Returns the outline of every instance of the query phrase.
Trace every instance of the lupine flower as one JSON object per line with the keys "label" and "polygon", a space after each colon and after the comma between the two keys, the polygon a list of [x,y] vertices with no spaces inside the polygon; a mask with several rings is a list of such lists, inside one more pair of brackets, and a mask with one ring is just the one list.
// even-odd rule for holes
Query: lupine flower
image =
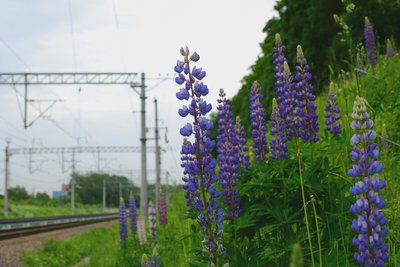
{"label": "lupine flower", "polygon": [[158,216],[160,224],[161,225],[167,225],[168,223],[168,210],[166,200],[164,195],[160,192],[158,195],[157,205],[158,211]]}
{"label": "lupine flower", "polygon": [[130,223],[131,233],[134,234],[136,233],[137,227],[137,221],[136,223],[137,218],[136,205],[135,199],[132,190],[130,193],[128,205],[129,207],[129,213]]}
{"label": "lupine flower", "polygon": [[157,237],[156,218],[156,210],[155,205],[151,202],[150,202],[148,207],[149,225],[150,234],[151,234],[153,242],[153,247],[155,247],[157,243]]}
{"label": "lupine flower", "polygon": [[[189,100],[178,112],[180,116],[185,117],[189,115],[193,116],[193,121],[184,127],[186,130],[180,133],[185,137],[181,152],[182,167],[184,168],[184,175],[182,179],[184,183],[183,189],[186,191],[185,196],[189,209],[198,213],[198,220],[201,226],[201,231],[204,237],[203,244],[203,251],[209,256],[210,260],[214,263],[223,250],[221,241],[223,225],[223,211],[219,206],[218,198],[221,192],[216,187],[218,180],[215,171],[216,162],[211,153],[215,145],[215,141],[210,138],[210,131],[213,127],[213,123],[206,118],[206,115],[213,107],[205,101],[203,97],[207,95],[209,91],[207,85],[200,81],[206,76],[206,72],[201,68],[191,67],[191,63],[199,60],[198,54],[194,53],[189,57],[189,48],[179,50],[183,57],[183,61],[178,60],[175,70],[177,73],[176,82],[180,85],[184,85],[176,95],[179,100]],[[190,137],[194,138],[194,142],[187,140]]]}
{"label": "lupine flower", "polygon": [[145,227],[145,222],[144,217],[143,215],[139,215],[137,218],[137,228],[139,240],[139,242],[141,245],[145,245],[147,242],[146,232]]}
{"label": "lupine flower", "polygon": [[123,198],[120,199],[119,212],[119,217],[120,235],[120,240],[122,248],[126,248],[127,234],[128,236],[127,229],[127,217],[125,204]]}
{"label": "lupine flower", "polygon": [[244,127],[241,123],[240,118],[241,117],[237,116],[235,125],[236,139],[238,140],[238,144],[240,160],[240,166],[245,168],[249,168],[250,165],[249,158],[247,143],[247,136]]}
{"label": "lupine flower", "polygon": [[386,186],[385,180],[380,180],[378,174],[382,172],[382,163],[378,161],[379,153],[377,146],[373,141],[376,136],[376,132],[372,130],[373,122],[370,118],[367,112],[366,103],[365,99],[357,96],[354,104],[352,116],[353,120],[351,126],[356,132],[351,139],[351,143],[354,147],[350,154],[350,158],[355,164],[348,172],[349,176],[353,177],[356,181],[354,186],[350,188],[350,194],[358,197],[355,203],[351,206],[350,211],[359,217],[353,220],[352,225],[352,230],[357,233],[357,237],[353,238],[353,243],[359,250],[353,255],[360,265],[365,266],[383,266],[388,257],[387,251],[389,246],[383,242],[383,238],[387,235],[387,231],[385,227],[387,221],[381,210],[386,206],[383,197],[379,196],[378,191]]}
{"label": "lupine flower", "polygon": [[251,87],[250,96],[250,115],[252,131],[253,149],[253,153],[256,160],[260,162],[266,160],[268,151],[266,136],[265,110],[262,101],[263,97],[261,93],[261,86],[256,80]]}
{"label": "lupine flower", "polygon": [[272,107],[271,120],[270,124],[271,128],[270,132],[273,137],[270,143],[271,150],[272,154],[272,158],[276,159],[277,160],[281,158],[288,158],[288,153],[287,155],[288,149],[286,144],[285,131],[285,122],[280,116],[277,102],[275,98],[273,98]]}
{"label": "lupine flower", "polygon": [[143,254],[141,260],[141,267],[148,267],[148,259],[146,254]]}
{"label": "lupine flower", "polygon": [[377,59],[375,41],[373,29],[373,26],[369,20],[368,17],[365,17],[364,33],[365,47],[367,54],[367,63],[373,67],[376,65],[376,61]]}
{"label": "lupine flower", "polygon": [[296,127],[298,136],[302,138],[304,142],[316,142],[320,139],[317,134],[319,129],[318,122],[318,117],[316,113],[316,107],[314,103],[316,98],[313,92],[313,87],[310,83],[312,76],[309,70],[309,65],[308,65],[302,49],[299,44],[297,47],[297,60],[295,80],[296,81],[294,86],[295,88],[295,115],[297,116],[295,122]]}
{"label": "lupine flower", "polygon": [[154,247],[153,250],[152,256],[151,260],[150,265],[149,267],[160,267],[159,260],[159,256],[157,252],[156,247]]}
{"label": "lupine flower", "polygon": [[331,83],[329,91],[327,100],[327,104],[325,108],[326,114],[325,113],[326,123],[326,130],[333,134],[337,134],[341,133],[341,126],[339,122],[337,121],[340,119],[339,112],[340,114],[340,109],[339,109],[336,97],[337,97],[336,92],[333,86],[333,83]]}
{"label": "lupine flower", "polygon": [[395,52],[392,46],[390,39],[387,39],[386,46],[386,55],[387,57],[391,57],[395,56]]}
{"label": "lupine flower", "polygon": [[233,121],[230,102],[226,97],[226,95],[222,88],[220,90],[218,102],[218,119],[219,117],[218,125],[217,148],[220,171],[219,169],[219,175],[222,187],[223,188],[224,202],[227,207],[226,218],[238,217],[240,211],[239,208],[240,200],[236,186],[237,181],[239,177],[240,163],[240,152]]}
{"label": "lupine flower", "polygon": [[279,115],[283,120],[285,124],[285,137],[287,140],[291,140],[295,134],[294,123],[294,111],[293,104],[294,100],[292,80],[293,80],[286,58],[284,54],[285,47],[282,45],[282,41],[279,34],[275,34],[275,44],[273,56],[273,60],[276,83],[275,83],[277,98],[277,103]]}

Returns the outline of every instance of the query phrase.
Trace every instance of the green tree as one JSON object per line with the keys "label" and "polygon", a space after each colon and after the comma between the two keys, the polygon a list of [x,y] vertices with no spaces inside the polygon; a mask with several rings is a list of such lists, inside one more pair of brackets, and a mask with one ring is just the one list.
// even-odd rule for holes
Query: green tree
{"label": "green tree", "polygon": [[30,196],[26,190],[25,187],[21,186],[16,186],[8,189],[8,192],[10,199],[17,200],[25,200],[30,198]]}

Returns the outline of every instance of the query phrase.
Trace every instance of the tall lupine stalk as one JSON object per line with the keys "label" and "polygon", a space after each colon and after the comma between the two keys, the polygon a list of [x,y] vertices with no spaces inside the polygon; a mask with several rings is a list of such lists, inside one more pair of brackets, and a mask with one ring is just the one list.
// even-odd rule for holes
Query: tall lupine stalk
{"label": "tall lupine stalk", "polygon": [[165,196],[164,195],[161,191],[158,195],[157,204],[158,213],[158,217],[160,225],[167,225],[168,223],[168,209]]}
{"label": "tall lupine stalk", "polygon": [[265,110],[262,101],[263,97],[261,93],[261,88],[260,84],[255,80],[251,88],[250,95],[250,115],[252,131],[253,149],[253,153],[256,161],[261,162],[267,159],[268,148],[267,144],[266,135]]}
{"label": "tall lupine stalk", "polygon": [[280,115],[277,102],[275,98],[273,98],[272,107],[271,120],[270,124],[271,128],[270,130],[271,136],[273,136],[271,141],[270,144],[272,154],[272,158],[276,159],[277,160],[281,158],[288,158],[288,153],[287,155],[288,149],[286,144],[285,131],[285,122],[280,116]]}
{"label": "tall lupine stalk", "polygon": [[132,191],[131,190],[129,197],[128,205],[129,209],[130,227],[132,235],[133,235],[136,233],[137,229],[137,220],[136,203],[135,198]]}
{"label": "tall lupine stalk", "polygon": [[120,235],[120,239],[121,247],[125,249],[126,247],[127,238],[128,234],[127,229],[127,217],[125,204],[123,198],[120,198],[119,213],[119,217]]}
{"label": "tall lupine stalk", "polygon": [[238,117],[237,115],[235,125],[235,129],[236,137],[238,141],[239,152],[240,160],[240,166],[245,168],[249,168],[251,166],[250,165],[247,142],[247,135],[245,131],[244,127],[241,123],[239,115]]}
{"label": "tall lupine stalk", "polygon": [[294,94],[295,98],[295,110],[294,114],[296,115],[295,123],[297,130],[298,136],[302,138],[304,142],[316,142],[319,140],[318,133],[319,128],[318,123],[318,116],[316,113],[316,106],[313,102],[317,99],[313,93],[313,87],[310,83],[312,76],[309,70],[309,66],[305,57],[302,49],[299,44],[297,47],[297,57],[296,74],[294,78],[295,82],[294,86],[295,90]]}
{"label": "tall lupine stalk", "polygon": [[[186,46],[186,49],[181,48],[180,52],[183,57],[183,61],[178,60],[175,69],[177,76],[175,79],[176,83],[184,86],[175,94],[179,100],[186,100],[189,104],[183,106],[178,112],[180,116],[185,117],[189,115],[193,118],[192,122],[187,124],[180,129],[180,133],[185,137],[181,152],[182,167],[184,168],[184,175],[182,179],[184,183],[183,189],[186,191],[185,196],[189,209],[197,213],[202,233],[204,237],[203,243],[203,252],[209,257],[212,266],[217,266],[218,258],[223,250],[222,242],[223,216],[223,210],[219,207],[219,203],[217,199],[220,195],[220,191],[217,188],[218,178],[215,173],[216,161],[211,154],[216,142],[210,139],[210,131],[213,127],[213,123],[206,118],[206,115],[213,107],[202,98],[209,93],[207,86],[201,81],[206,75],[205,71],[195,66],[191,68],[191,63],[196,62],[200,59],[199,55],[195,52],[189,56],[189,50]],[[190,141],[186,138],[194,136],[194,143]]]}
{"label": "tall lupine stalk", "polygon": [[395,56],[395,52],[391,43],[390,39],[387,39],[386,44],[386,56],[389,57],[393,57]]}
{"label": "tall lupine stalk", "polygon": [[156,210],[155,205],[151,202],[150,201],[148,208],[149,227],[150,234],[152,238],[152,245],[154,248],[157,244],[157,236],[156,217]]}
{"label": "tall lupine stalk", "polygon": [[275,76],[276,82],[275,83],[277,98],[277,102],[280,109],[279,110],[280,113],[283,114],[283,110],[284,106],[283,103],[285,99],[285,89],[283,85],[285,79],[284,68],[284,64],[287,60],[284,53],[285,47],[282,43],[281,37],[280,36],[278,32],[275,36],[275,43],[273,56],[273,60]]}
{"label": "tall lupine stalk", "polygon": [[387,221],[381,210],[386,206],[383,197],[379,196],[378,191],[384,188],[386,184],[384,180],[380,180],[377,174],[381,173],[383,168],[382,164],[378,159],[380,153],[376,144],[372,142],[376,136],[376,132],[372,130],[373,122],[370,118],[367,111],[365,99],[357,96],[354,103],[352,116],[353,120],[350,127],[357,132],[351,137],[351,143],[354,147],[350,155],[351,160],[355,163],[348,172],[349,176],[353,177],[356,181],[354,186],[350,188],[350,194],[358,197],[355,203],[351,206],[350,211],[359,217],[353,220],[351,229],[359,235],[353,239],[353,244],[360,250],[353,255],[361,266],[384,266],[388,256],[387,252],[388,246],[382,239],[387,235],[387,231],[384,227]]}
{"label": "tall lupine stalk", "polygon": [[239,177],[240,165],[240,151],[234,125],[230,102],[226,97],[224,90],[220,89],[218,102],[219,104],[217,108],[219,121],[218,122],[217,151],[218,152],[219,176],[222,185],[224,198],[224,203],[227,207],[225,217],[228,218],[238,217],[240,210],[240,199],[238,195],[238,191],[236,188],[236,184]]}
{"label": "tall lupine stalk", "polygon": [[146,254],[143,254],[141,258],[141,267],[148,267],[148,259]]}
{"label": "tall lupine stalk", "polygon": [[376,49],[375,40],[373,29],[373,26],[369,20],[368,17],[365,17],[364,32],[365,47],[367,55],[367,63],[373,67],[376,65],[377,59]]}
{"label": "tall lupine stalk", "polygon": [[325,113],[326,123],[326,130],[333,134],[337,134],[341,133],[341,126],[339,122],[340,118],[339,114],[340,110],[338,106],[337,97],[337,93],[334,87],[332,82],[329,89],[329,91],[327,100],[327,104],[325,108],[326,114]]}
{"label": "tall lupine stalk", "polygon": [[139,215],[137,218],[137,228],[139,240],[139,242],[142,246],[143,245],[147,244],[147,240],[145,226],[145,217],[143,215]]}

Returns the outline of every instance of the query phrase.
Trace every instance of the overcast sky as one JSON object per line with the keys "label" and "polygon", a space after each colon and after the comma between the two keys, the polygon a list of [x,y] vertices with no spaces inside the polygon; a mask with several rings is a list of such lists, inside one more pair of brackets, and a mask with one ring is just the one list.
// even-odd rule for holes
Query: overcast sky
{"label": "overcast sky", "polygon": [[[240,81],[247,73],[261,51],[259,44],[266,37],[262,32],[265,22],[273,16],[274,0],[205,0],[201,1],[183,0],[89,0],[85,1],[71,0],[40,0],[36,1],[22,0],[5,0],[0,11],[0,72],[145,72],[148,78],[174,78],[173,66],[180,57],[179,48],[186,45],[200,54],[201,58],[198,64],[208,72],[204,80],[211,91],[207,99],[215,106],[219,88],[224,88],[231,98],[240,86]],[[93,86],[89,85],[55,86],[29,86],[29,100],[48,100],[61,99],[40,119],[24,131],[21,113],[23,87],[0,86],[0,148],[4,149],[7,137],[11,139],[11,148],[27,147],[94,146],[140,146],[140,114],[134,112],[140,109],[139,96],[127,86]],[[170,181],[180,182],[179,151],[182,138],[178,134],[179,128],[187,122],[177,115],[177,109],[183,104],[174,97],[178,87],[171,79],[163,81],[149,79],[147,95],[147,127],[154,127],[154,98],[158,98],[160,127],[168,127],[168,144],[163,138],[161,145],[168,150],[162,155],[162,170],[171,172]],[[63,173],[61,155],[31,155],[13,155],[11,159],[10,186],[23,185],[30,192],[38,192],[60,190],[61,184],[68,182],[72,155],[65,155]],[[100,168],[103,172],[127,175],[136,185],[140,185],[140,154],[100,154]],[[98,170],[97,155],[87,155],[79,154],[77,158],[76,170],[81,173]],[[50,102],[35,102],[28,105],[28,123],[36,118],[39,111],[43,111]],[[155,178],[154,153],[148,153],[148,181],[153,184]],[[0,152],[1,181],[0,194],[4,193],[4,152]],[[154,129],[148,129],[148,137],[154,137]],[[148,140],[148,146],[154,145],[154,140]],[[163,137],[166,130],[160,130]]]}

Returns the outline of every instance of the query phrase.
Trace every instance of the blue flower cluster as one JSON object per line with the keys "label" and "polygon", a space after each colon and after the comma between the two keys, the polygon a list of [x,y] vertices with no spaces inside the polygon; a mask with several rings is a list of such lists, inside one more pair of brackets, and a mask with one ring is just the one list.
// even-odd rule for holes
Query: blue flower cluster
{"label": "blue flower cluster", "polygon": [[353,108],[351,128],[357,131],[351,139],[351,143],[354,147],[350,154],[351,160],[356,163],[348,172],[348,175],[357,180],[354,186],[350,188],[351,195],[359,197],[349,210],[359,217],[353,220],[351,229],[359,235],[353,239],[353,243],[358,249],[354,256],[360,265],[365,266],[383,266],[388,257],[387,251],[389,246],[382,239],[388,234],[385,226],[387,221],[381,210],[386,206],[383,197],[379,196],[378,191],[385,187],[385,180],[380,180],[377,174],[381,173],[383,168],[382,164],[378,159],[380,153],[376,144],[371,141],[376,137],[376,132],[372,130],[373,122],[370,118],[367,112],[365,99],[357,96]]}
{"label": "blue flower cluster", "polygon": [[152,237],[152,246],[155,247],[157,243],[157,236],[156,217],[156,210],[155,205],[151,202],[150,201],[148,208],[149,223],[149,227],[150,233]]}
{"label": "blue flower cluster", "polygon": [[267,144],[266,135],[265,110],[262,101],[263,97],[261,93],[261,86],[256,80],[251,87],[250,96],[250,115],[252,131],[253,149],[253,153],[256,161],[261,162],[267,159],[268,148]]}
{"label": "blue flower cluster", "polygon": [[132,191],[131,190],[128,203],[130,222],[130,227],[132,234],[135,234],[137,230],[137,217],[136,206],[136,202]]}
{"label": "blue flower cluster", "polygon": [[241,123],[240,117],[238,115],[236,118],[235,127],[236,137],[238,141],[239,154],[240,160],[240,166],[244,168],[248,168],[251,166],[250,165],[247,142],[247,135],[245,131],[244,127]]}
{"label": "blue flower cluster", "polygon": [[295,101],[295,109],[294,113],[296,116],[295,123],[297,131],[297,135],[302,138],[304,142],[316,142],[319,140],[318,133],[319,128],[318,123],[318,116],[316,113],[316,106],[313,102],[317,99],[313,93],[313,87],[310,82],[312,77],[311,73],[309,71],[309,66],[305,57],[302,49],[299,44],[297,47],[297,57],[296,74],[294,78],[295,82],[294,85],[295,93],[294,91]]}
{"label": "blue flower cluster", "polygon": [[217,147],[219,167],[219,176],[223,190],[224,202],[227,207],[227,210],[225,216],[227,218],[238,217],[240,210],[240,199],[238,195],[238,191],[236,188],[236,184],[239,177],[240,163],[240,151],[237,136],[234,125],[230,102],[226,97],[224,90],[220,89],[218,102],[219,104],[217,108],[218,112],[218,126]]}
{"label": "blue flower cluster", "polygon": [[365,47],[367,54],[367,63],[372,66],[372,67],[376,65],[377,59],[376,48],[375,43],[375,39],[373,30],[373,26],[369,20],[368,17],[365,17],[364,32]]}
{"label": "blue flower cluster", "polygon": [[332,83],[329,90],[327,101],[327,104],[325,108],[326,114],[325,113],[326,123],[326,130],[333,134],[337,134],[341,133],[341,126],[339,122],[340,118],[339,114],[340,112],[340,108],[339,110],[337,99],[336,100],[337,95],[335,89],[334,90]]}
{"label": "blue flower cluster", "polygon": [[119,217],[120,235],[120,240],[122,248],[126,248],[127,236],[128,236],[127,227],[127,217],[125,204],[123,198],[120,199],[119,212]]}
{"label": "blue flower cluster", "polygon": [[273,137],[270,143],[271,150],[272,154],[272,158],[276,159],[277,160],[280,158],[288,158],[288,153],[287,155],[288,149],[286,144],[285,131],[285,121],[280,117],[277,102],[275,98],[273,98],[272,107],[271,120],[270,124],[271,128],[270,132]]}
{"label": "blue flower cluster", "polygon": [[[175,96],[180,100],[187,100],[188,104],[183,106],[178,112],[180,116],[185,117],[189,115],[193,118],[192,122],[188,123],[180,129],[181,135],[185,137],[182,147],[181,154],[181,165],[184,169],[184,175],[182,179],[184,182],[185,197],[189,208],[198,212],[198,218],[204,238],[203,243],[203,251],[207,253],[213,263],[221,253],[223,249],[221,241],[223,225],[223,210],[219,207],[219,203],[217,199],[220,195],[220,191],[216,187],[218,180],[215,171],[216,161],[211,153],[215,145],[215,141],[210,138],[210,131],[213,127],[213,123],[206,118],[206,114],[211,110],[212,106],[203,99],[209,92],[208,87],[201,80],[206,76],[206,72],[201,68],[195,66],[191,69],[191,63],[196,62],[201,58],[195,51],[191,56],[188,47],[179,51],[183,57],[183,61],[178,60],[175,69],[177,76],[175,80],[177,84],[182,86]],[[188,137],[194,137],[194,142],[189,141]]]}

